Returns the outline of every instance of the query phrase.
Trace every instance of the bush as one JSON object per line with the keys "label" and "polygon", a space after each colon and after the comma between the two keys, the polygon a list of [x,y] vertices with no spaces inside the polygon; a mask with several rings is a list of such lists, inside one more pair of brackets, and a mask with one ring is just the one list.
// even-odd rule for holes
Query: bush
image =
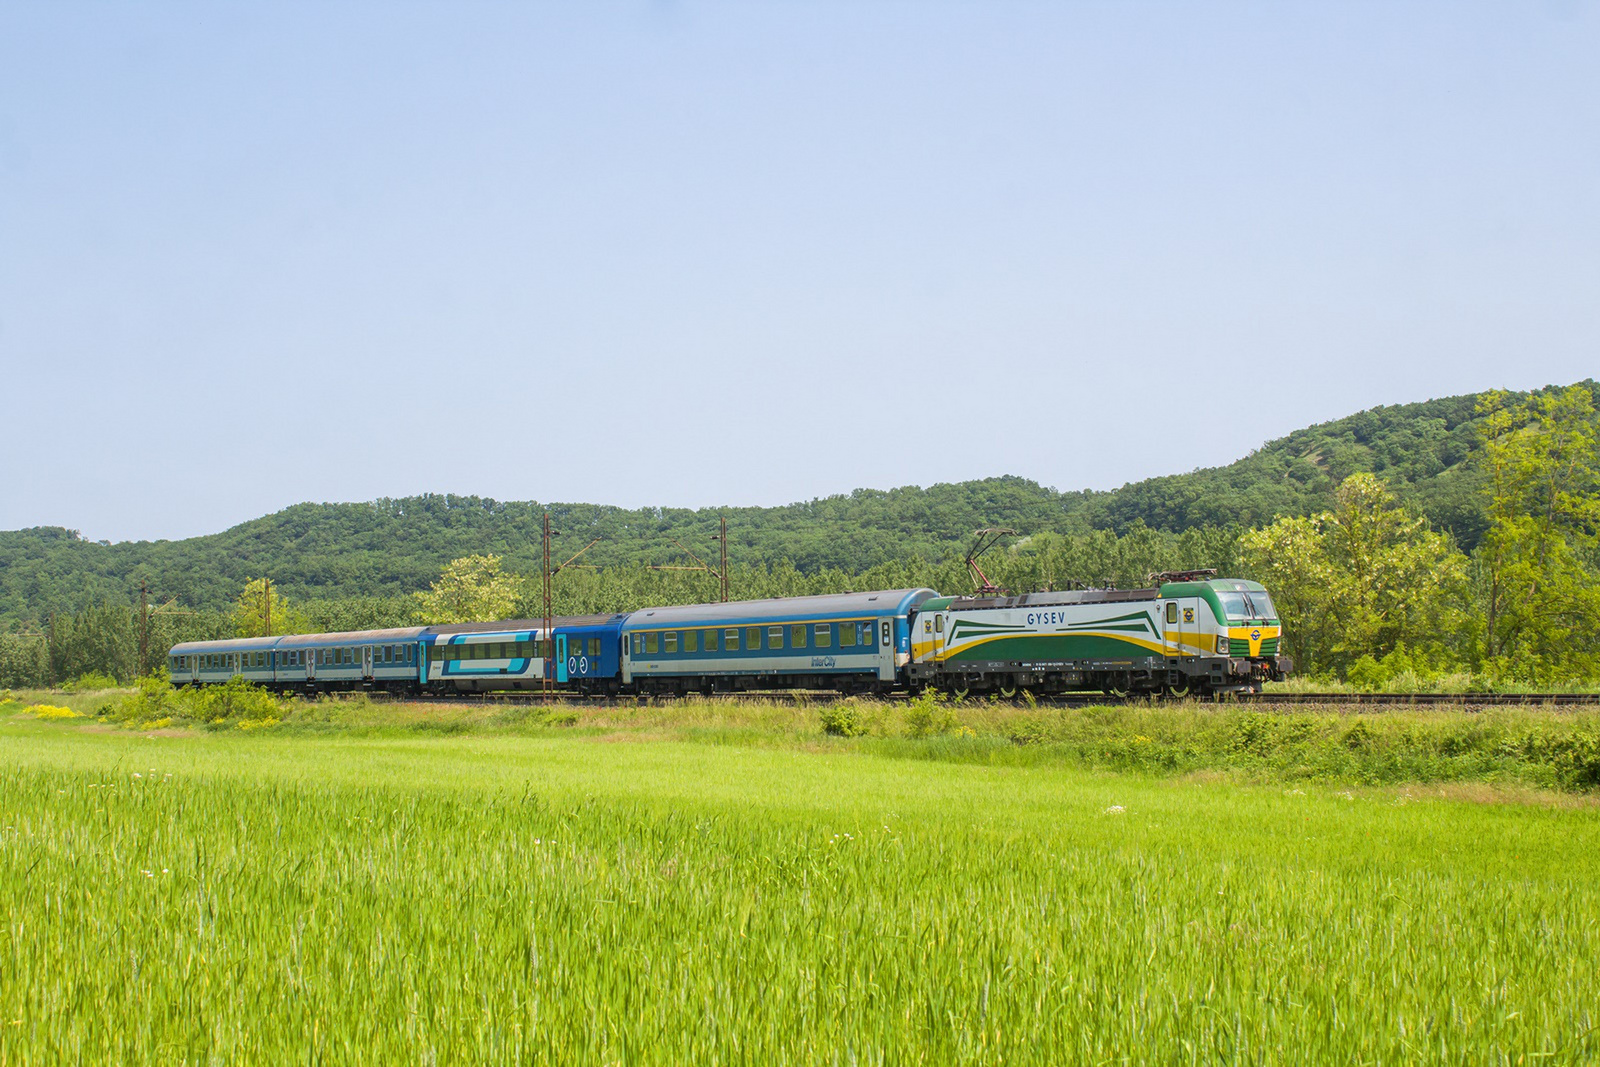
{"label": "bush", "polygon": [[905,717],[908,736],[917,738],[948,733],[956,729],[958,724],[954,711],[944,705],[944,694],[932,689],[928,689],[909,702]]}
{"label": "bush", "polygon": [[821,724],[825,733],[846,738],[861,736],[868,732],[868,726],[858,707],[848,703],[838,703],[825,708],[820,713]]}
{"label": "bush", "polygon": [[108,674],[97,672],[89,672],[80,675],[76,678],[63,684],[59,687],[63,692],[72,693],[78,693],[98,691],[119,688],[121,684],[113,677]]}
{"label": "bush", "polygon": [[24,709],[25,713],[42,720],[58,720],[75,718],[79,717],[78,713],[66,707],[38,704]]}
{"label": "bush", "polygon": [[137,680],[134,693],[105,705],[98,711],[100,715],[137,728],[152,728],[154,724],[191,723],[215,728],[236,727],[243,729],[258,729],[276,725],[292,714],[296,701],[282,698],[237,676],[223,684],[199,689],[174,689],[168,683],[164,672]]}

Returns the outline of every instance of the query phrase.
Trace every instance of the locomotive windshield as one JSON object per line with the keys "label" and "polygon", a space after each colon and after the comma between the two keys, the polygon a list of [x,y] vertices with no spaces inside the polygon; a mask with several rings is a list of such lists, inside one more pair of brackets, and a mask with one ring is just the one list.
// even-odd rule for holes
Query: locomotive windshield
{"label": "locomotive windshield", "polygon": [[1222,592],[1218,594],[1227,617],[1232,620],[1277,618],[1275,609],[1267,593],[1263,591],[1237,592]]}

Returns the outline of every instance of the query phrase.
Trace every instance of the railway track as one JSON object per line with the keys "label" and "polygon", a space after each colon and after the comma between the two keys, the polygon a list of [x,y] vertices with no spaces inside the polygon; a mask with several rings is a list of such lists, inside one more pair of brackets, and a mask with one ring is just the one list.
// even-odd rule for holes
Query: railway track
{"label": "railway track", "polygon": [[[1375,692],[1267,693],[1229,696],[1226,700],[1255,705],[1457,706],[1461,707],[1546,706],[1600,706],[1600,693],[1383,693]],[[373,693],[368,696],[377,702],[423,704],[483,704],[505,706],[538,706],[547,703],[541,694],[504,692],[498,693],[423,694],[417,695]],[[668,704],[700,698],[696,693],[685,696],[588,696],[572,693],[557,694],[549,703],[576,707],[611,704]],[[1122,698],[1096,693],[1080,693],[1039,698],[1036,702],[1039,706],[1058,707],[1122,705],[1148,702],[1148,698]],[[801,696],[809,701],[825,702],[840,699],[840,695],[831,691],[777,690],[717,694],[718,699],[737,698],[789,701]],[[895,702],[905,699],[905,694],[897,693],[878,698]],[[988,703],[987,698],[970,697],[968,704]],[[1023,701],[1019,699],[1004,703],[1021,705]]]}
{"label": "railway track", "polygon": [[1600,704],[1600,694],[1544,693],[1277,693],[1267,692],[1239,698],[1246,702],[1258,704],[1344,704],[1367,705],[1432,705],[1481,707],[1502,706],[1572,706]]}

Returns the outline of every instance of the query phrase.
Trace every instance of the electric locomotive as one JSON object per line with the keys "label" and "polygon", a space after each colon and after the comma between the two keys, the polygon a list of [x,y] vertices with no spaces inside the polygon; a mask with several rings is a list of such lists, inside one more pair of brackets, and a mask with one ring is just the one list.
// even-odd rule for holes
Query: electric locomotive
{"label": "electric locomotive", "polygon": [[1282,628],[1269,594],[1258,582],[1213,578],[1214,571],[1153,574],[1151,587],[1130,590],[1091,589],[1006,596],[945,597],[922,602],[915,619],[909,682],[914,687],[936,687],[959,697],[975,691],[1011,696],[1024,689],[1039,694],[1097,690],[1120,696],[1135,694],[1179,696],[1260,690],[1266,680],[1281,680],[1293,667],[1288,657],[1278,654]]}

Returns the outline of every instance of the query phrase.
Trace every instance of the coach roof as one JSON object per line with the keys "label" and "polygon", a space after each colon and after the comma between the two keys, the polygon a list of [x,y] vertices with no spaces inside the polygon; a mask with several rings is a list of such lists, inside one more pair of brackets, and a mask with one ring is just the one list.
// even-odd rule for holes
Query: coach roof
{"label": "coach roof", "polygon": [[[543,629],[543,619],[521,619],[484,622],[471,622],[430,626],[426,628],[425,633],[438,636],[462,634],[526,632]],[[620,621],[624,616],[617,614],[597,614],[574,617],[557,617],[552,620],[555,628],[560,629],[605,625]]]}
{"label": "coach roof", "polygon": [[931,589],[918,588],[871,592],[838,594],[643,609],[630,614],[623,627],[625,631],[687,625],[732,624],[888,616],[903,614],[935,593]]}

